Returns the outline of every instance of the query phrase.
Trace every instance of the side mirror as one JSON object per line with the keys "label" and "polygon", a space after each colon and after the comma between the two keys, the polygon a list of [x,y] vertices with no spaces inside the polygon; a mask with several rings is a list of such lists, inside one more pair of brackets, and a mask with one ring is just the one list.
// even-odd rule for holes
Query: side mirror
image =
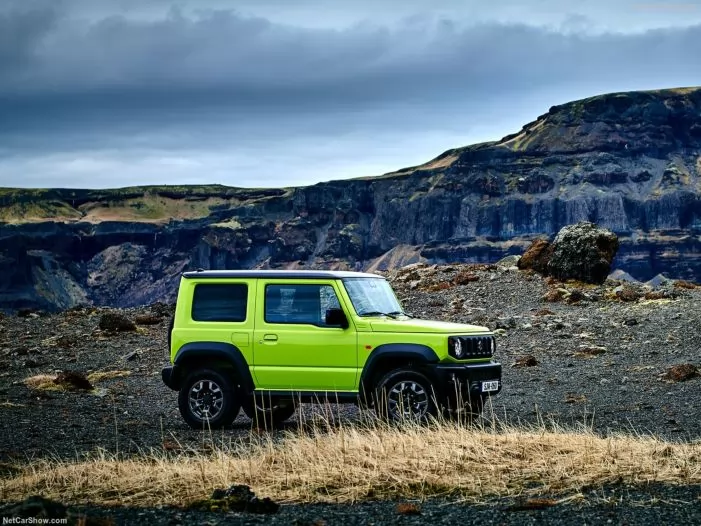
{"label": "side mirror", "polygon": [[350,326],[347,318],[343,310],[339,308],[340,309],[327,309],[325,317],[325,324],[332,326],[339,326],[344,329],[346,329]]}

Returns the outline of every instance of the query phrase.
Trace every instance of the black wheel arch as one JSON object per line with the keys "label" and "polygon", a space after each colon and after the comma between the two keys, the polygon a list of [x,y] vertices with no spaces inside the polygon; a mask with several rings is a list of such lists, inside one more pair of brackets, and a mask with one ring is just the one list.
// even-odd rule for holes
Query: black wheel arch
{"label": "black wheel arch", "polygon": [[249,394],[253,392],[255,387],[248,364],[240,349],[232,344],[221,342],[192,342],[184,345],[178,350],[173,361],[174,371],[178,371],[173,383],[178,384],[193,370],[208,364],[218,364],[231,369],[235,375],[237,384],[243,394]]}
{"label": "black wheel arch", "polygon": [[369,355],[360,377],[359,386],[359,392],[361,401],[366,404],[370,402],[370,396],[378,377],[385,374],[391,370],[402,367],[414,368],[428,377],[430,381],[434,380],[430,371],[430,365],[438,363],[439,359],[434,350],[428,346],[414,343],[392,343],[377,346]]}

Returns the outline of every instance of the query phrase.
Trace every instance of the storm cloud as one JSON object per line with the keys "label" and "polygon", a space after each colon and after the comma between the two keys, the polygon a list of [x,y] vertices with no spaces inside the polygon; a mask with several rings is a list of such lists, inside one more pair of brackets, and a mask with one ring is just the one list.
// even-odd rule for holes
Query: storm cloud
{"label": "storm cloud", "polygon": [[[129,11],[130,2],[115,3],[13,3],[0,9],[0,186],[121,186],[133,184],[213,182],[243,186],[299,185],[334,178],[377,174],[428,160],[446,149],[473,142],[501,138],[558,103],[603,92],[701,84],[701,25],[688,25],[698,13],[690,12],[685,22],[632,31],[601,30],[601,23],[575,12],[562,14],[557,23],[534,20],[509,21],[505,10],[476,22],[455,11],[421,13],[387,22],[345,14],[327,27],[310,27],[244,10],[224,10],[220,1],[208,4],[212,9],[184,9],[156,3],[162,10]],[[307,2],[309,20],[314,18],[313,2]]]}

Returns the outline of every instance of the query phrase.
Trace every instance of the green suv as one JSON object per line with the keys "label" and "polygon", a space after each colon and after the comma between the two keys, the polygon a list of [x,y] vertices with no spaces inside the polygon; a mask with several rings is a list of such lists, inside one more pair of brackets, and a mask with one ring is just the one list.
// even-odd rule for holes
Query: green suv
{"label": "green suv", "polygon": [[277,424],[293,416],[296,402],[350,402],[373,408],[385,418],[421,420],[440,414],[473,416],[481,412],[486,398],[501,391],[501,365],[493,361],[495,338],[486,327],[416,319],[404,312],[389,283],[381,276],[365,273],[333,271],[250,271],[195,271],[182,274],[173,322],[169,337],[171,365],[162,370],[162,379],[169,388],[179,391],[179,409],[185,421],[194,428],[218,428],[232,423],[242,407],[247,416],[267,426]]}

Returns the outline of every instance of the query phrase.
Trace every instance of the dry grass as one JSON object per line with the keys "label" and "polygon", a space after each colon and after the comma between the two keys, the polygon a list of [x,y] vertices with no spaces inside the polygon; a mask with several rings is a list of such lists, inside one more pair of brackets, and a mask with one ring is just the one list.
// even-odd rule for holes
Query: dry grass
{"label": "dry grass", "polygon": [[63,387],[55,383],[57,375],[40,374],[25,379],[24,382],[26,386],[32,389],[39,390],[47,390],[58,391],[65,390]]}
{"label": "dry grass", "polygon": [[[29,377],[24,380],[25,385],[31,389],[49,391],[68,391],[72,390],[70,385],[56,382],[58,375],[41,374]],[[88,374],[86,378],[90,384],[95,384],[107,380],[128,376],[132,373],[127,370],[113,370],[109,371],[99,371]]]}
{"label": "dry grass", "polygon": [[136,505],[184,505],[209,496],[214,488],[227,487],[233,483],[250,485],[257,494],[285,502],[352,502],[370,498],[423,498],[439,496],[459,497],[476,502],[499,496],[526,496],[547,493],[554,495],[571,495],[593,485],[621,482],[634,484],[654,481],[675,484],[701,484],[701,444],[670,443],[655,438],[632,436],[599,437],[588,431],[576,432],[540,429],[517,429],[485,430],[442,423],[424,427],[410,426],[401,428],[379,425],[356,427],[341,426],[322,432],[299,431],[275,442],[267,435],[252,435],[247,443],[216,447],[205,453],[188,452],[172,453],[161,451],[133,458],[119,459],[104,452],[89,460],[69,462],[40,461],[21,467],[21,473],[0,483],[0,501],[18,500],[35,493],[67,502]]}

